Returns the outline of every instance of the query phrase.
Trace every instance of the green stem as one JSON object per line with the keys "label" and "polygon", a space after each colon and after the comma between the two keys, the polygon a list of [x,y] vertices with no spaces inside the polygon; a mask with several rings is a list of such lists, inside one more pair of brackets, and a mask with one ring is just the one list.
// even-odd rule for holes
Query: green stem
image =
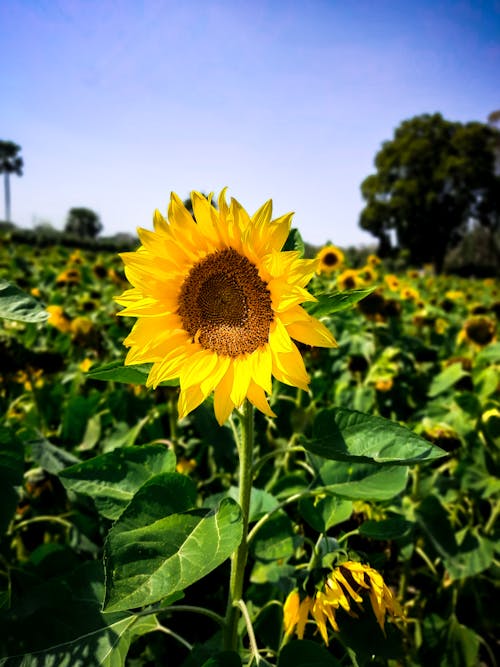
{"label": "green stem", "polygon": [[250,503],[253,477],[252,471],[254,440],[254,420],[252,404],[246,399],[243,409],[241,428],[241,440],[239,444],[239,504],[242,512],[243,532],[241,543],[231,559],[231,569],[224,641],[225,650],[237,650],[237,628],[239,615],[238,604],[242,597],[245,569],[248,552],[248,545],[247,541]]}

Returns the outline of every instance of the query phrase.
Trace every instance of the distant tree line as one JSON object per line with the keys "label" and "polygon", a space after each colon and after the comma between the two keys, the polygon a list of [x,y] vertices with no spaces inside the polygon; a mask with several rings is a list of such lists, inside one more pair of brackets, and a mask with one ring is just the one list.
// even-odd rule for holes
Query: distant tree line
{"label": "distant tree line", "polygon": [[139,241],[136,236],[126,233],[119,233],[109,236],[102,236],[98,238],[85,236],[66,230],[61,231],[56,229],[49,223],[41,223],[32,228],[21,228],[12,223],[0,222],[0,241],[8,240],[15,243],[25,243],[39,247],[46,247],[55,245],[101,251],[118,252],[137,249]]}

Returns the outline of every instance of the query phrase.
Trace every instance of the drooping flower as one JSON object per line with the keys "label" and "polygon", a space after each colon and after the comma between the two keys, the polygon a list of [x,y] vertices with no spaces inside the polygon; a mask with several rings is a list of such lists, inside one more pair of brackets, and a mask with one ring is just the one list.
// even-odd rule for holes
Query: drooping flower
{"label": "drooping flower", "polygon": [[467,319],[458,335],[458,343],[466,341],[480,348],[484,347],[496,339],[496,324],[494,320],[486,316],[474,315]]}
{"label": "drooping flower", "polygon": [[368,596],[377,622],[383,633],[387,614],[393,618],[402,618],[402,611],[396,599],[378,571],[359,562],[347,561],[332,570],[325,579],[321,587],[312,596],[301,597],[296,589],[290,593],[284,604],[284,625],[286,638],[295,631],[299,639],[303,638],[309,615],[317,627],[324,641],[328,645],[329,641],[327,624],[337,633],[339,629],[335,613],[341,608],[351,616],[358,617],[353,608],[356,602],[356,609],[363,610],[364,596]]}
{"label": "drooping flower", "polygon": [[184,417],[214,391],[214,413],[220,425],[247,397],[261,412],[273,416],[265,394],[271,392],[272,376],[284,383],[307,390],[309,378],[294,340],[313,346],[335,347],[337,343],[324,325],[306,313],[300,303],[316,300],[305,288],[317,268],[317,260],[303,260],[296,251],[281,252],[290,230],[291,213],[272,220],[272,202],[268,201],[251,217],[237,201],[233,199],[228,207],[223,190],[216,209],[208,198],[196,192],[192,193],[194,219],[176,194],[172,193],[168,211],[168,221],[156,210],[154,217],[154,232],[138,229],[142,246],[135,252],[122,253],[127,279],[134,286],[115,300],[126,308],[120,314],[139,318],[124,343],[129,349],[125,364],[153,362],[146,385],[155,387],[163,381],[180,378],[179,417]]}
{"label": "drooping flower", "polygon": [[319,263],[318,272],[321,273],[329,274],[340,268],[344,261],[344,253],[340,249],[333,245],[326,245],[318,252],[317,257]]}

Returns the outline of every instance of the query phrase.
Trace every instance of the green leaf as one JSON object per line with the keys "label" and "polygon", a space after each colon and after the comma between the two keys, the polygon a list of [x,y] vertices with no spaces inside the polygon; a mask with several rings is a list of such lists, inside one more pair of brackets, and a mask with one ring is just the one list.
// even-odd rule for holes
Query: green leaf
{"label": "green leaf", "polygon": [[395,517],[378,521],[372,520],[365,521],[359,528],[359,532],[360,534],[373,539],[386,540],[396,539],[408,534],[413,525],[412,523],[400,517]]}
{"label": "green leaf", "polygon": [[129,613],[102,614],[100,610],[101,599],[103,591],[101,566],[96,563],[86,563],[69,574],[59,573],[30,588],[29,595],[14,601],[12,612],[1,617],[2,627],[8,644],[5,651],[0,647],[3,655],[12,655],[0,660],[0,667],[46,667],[53,665],[59,667],[86,667],[90,664],[102,667],[124,667],[129,647],[134,638],[157,629],[158,623],[154,615],[140,617]]}
{"label": "green leaf", "polygon": [[57,474],[65,468],[79,463],[79,459],[68,451],[53,444],[39,434],[30,433],[25,443],[32,459],[41,467],[53,474]]}
{"label": "green leaf", "polygon": [[106,589],[105,610],[110,611],[124,610],[153,603],[196,582],[214,569],[230,556],[239,544],[242,536],[242,522],[240,507],[230,499],[224,499],[216,510],[194,509],[169,515],[159,519],[154,515],[149,522],[143,509],[144,499],[134,497],[124,514],[112,527],[105,545]]}
{"label": "green leaf", "polygon": [[493,562],[495,550],[495,543],[487,538],[481,536],[475,528],[470,529],[468,528],[460,536],[458,550],[456,556],[451,559],[445,559],[445,565],[452,579],[462,579],[468,577],[472,577],[488,569]]}
{"label": "green leaf", "polygon": [[173,451],[160,444],[138,447],[122,448],[93,458],[88,461],[67,468],[60,473],[61,481],[67,489],[92,497],[99,512],[108,519],[117,519],[141,486],[156,475],[175,471],[176,461]]}
{"label": "green leaf", "polygon": [[[252,522],[259,520],[265,514],[273,510],[278,506],[279,502],[272,494],[264,490],[256,488],[252,488],[249,512],[249,521]],[[235,486],[231,486],[227,492],[218,493],[206,499],[205,506],[211,508],[216,507],[223,498],[228,497],[237,501],[239,496],[239,489]]]}
{"label": "green leaf", "polygon": [[13,284],[0,279],[0,318],[23,322],[34,323],[43,322],[48,319],[49,314],[41,304],[31,296],[23,291]]}
{"label": "green leaf", "polygon": [[291,228],[282,250],[285,251],[295,251],[299,252],[300,257],[303,257],[305,249],[304,243],[301,235],[297,228]]}
{"label": "green leaf", "polygon": [[457,362],[447,367],[443,371],[433,378],[427,395],[432,398],[450,389],[462,378],[469,374],[465,371],[464,372],[462,365]]}
{"label": "green leaf", "polygon": [[24,468],[24,449],[22,443],[10,429],[0,426],[0,535],[2,535],[7,528],[11,520],[19,500],[18,494],[15,488],[22,484]]}
{"label": "green leaf", "polygon": [[454,532],[451,525],[448,514],[443,506],[435,495],[429,495],[424,498],[420,504],[415,510],[415,514],[417,521],[424,532],[439,555],[446,559],[452,559],[457,552],[458,548]]}
{"label": "green leaf", "polygon": [[500,363],[500,343],[491,343],[480,351],[475,358],[475,366],[495,364],[496,363]]}
{"label": "green leaf", "polygon": [[375,464],[363,463],[352,463],[327,461],[321,467],[319,471],[320,478],[330,493],[354,500],[389,500],[404,490],[407,480],[408,468],[401,466],[382,466]]}
{"label": "green leaf", "polygon": [[286,644],[280,652],[277,667],[340,667],[340,663],[329,653],[327,649],[320,644],[309,640],[292,640]]}
{"label": "green leaf", "polygon": [[263,561],[268,562],[275,560],[286,560],[292,556],[296,545],[297,538],[294,532],[293,525],[288,516],[285,512],[279,511],[263,524],[257,533],[253,543],[253,550],[256,557]]}
{"label": "green leaf", "polygon": [[354,290],[348,290],[332,294],[326,293],[317,295],[317,302],[306,303],[304,306],[313,317],[320,317],[328,315],[347,309],[351,307],[370,294],[376,289],[376,286],[370,288]]}
{"label": "green leaf", "polygon": [[342,408],[328,408],[320,411],[313,422],[312,439],[301,438],[300,442],[310,452],[327,459],[341,461],[373,461],[379,463],[394,463],[408,464],[438,458],[447,454],[443,450],[425,440],[408,429],[388,419]]}
{"label": "green leaf", "polygon": [[341,523],[349,518],[352,512],[352,502],[335,495],[329,495],[323,498],[315,499],[308,497],[302,498],[299,503],[299,510],[302,516],[309,524],[314,529],[319,532],[325,532],[330,528]]}
{"label": "green leaf", "polygon": [[[112,361],[114,362],[91,368],[85,376],[93,380],[112,381],[121,383],[132,384],[145,385],[152,364],[148,363],[128,365],[123,365],[122,361]],[[175,380],[162,382],[159,386],[178,386],[179,382],[176,378]]]}

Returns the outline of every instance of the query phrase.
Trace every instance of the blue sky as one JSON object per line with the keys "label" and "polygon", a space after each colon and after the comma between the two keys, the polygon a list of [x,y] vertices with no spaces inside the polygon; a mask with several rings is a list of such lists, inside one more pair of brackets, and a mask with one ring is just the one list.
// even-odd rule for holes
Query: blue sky
{"label": "blue sky", "polygon": [[418,114],[440,112],[452,121],[486,120],[489,113],[500,107],[500,1],[316,0],[196,0],[172,1],[46,0],[26,1],[4,0],[0,5],[0,51],[1,73],[0,138],[20,143],[25,164],[25,176],[11,179],[13,220],[26,227],[46,220],[61,229],[68,209],[84,205],[100,213],[106,234],[150,226],[154,208],[165,211],[172,189],[184,199],[192,189],[218,192],[224,185],[251,213],[272,196],[276,216],[295,210],[294,223],[307,241],[319,245],[329,240],[339,245],[372,243],[374,238],[357,227],[362,204],[359,184],[373,169],[374,154],[402,120]]}

